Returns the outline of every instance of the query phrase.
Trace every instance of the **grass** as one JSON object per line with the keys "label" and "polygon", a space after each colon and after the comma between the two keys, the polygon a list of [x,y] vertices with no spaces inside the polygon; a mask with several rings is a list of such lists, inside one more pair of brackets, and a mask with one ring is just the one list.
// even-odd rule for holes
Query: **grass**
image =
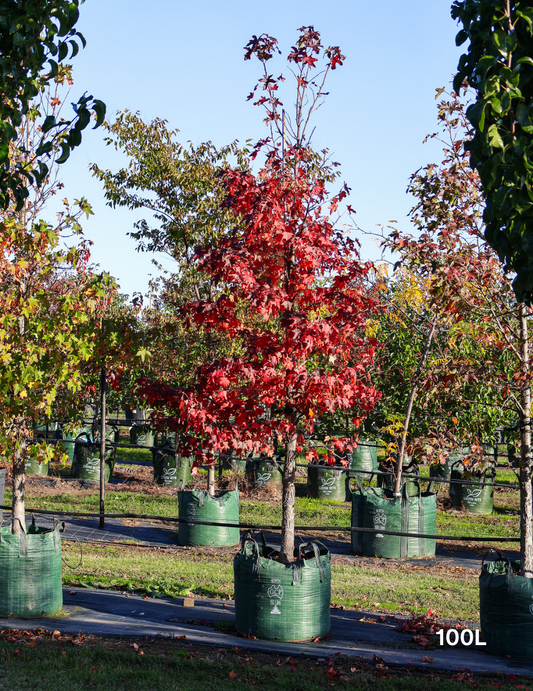
{"label": "grass", "polygon": [[223,691],[254,686],[260,691],[321,691],[325,689],[345,690],[370,686],[376,691],[458,691],[475,686],[479,688],[500,687],[505,690],[517,688],[530,689],[531,680],[517,678],[512,675],[475,675],[467,671],[442,673],[425,670],[389,668],[383,659],[377,657],[373,665],[348,656],[336,656],[332,659],[297,658],[246,651],[235,648],[228,650],[190,644],[186,641],[128,640],[62,635],[43,631],[25,632],[3,631],[0,643],[0,691],[71,691],[78,689],[125,691],[167,691],[181,689],[189,691]]}
{"label": "grass", "polygon": [[[230,599],[233,595],[233,574],[232,561],[236,550],[200,550],[186,549],[177,551],[116,545],[83,544],[82,549],[82,564],[72,569],[66,568],[63,572],[63,581],[65,585],[112,588],[125,591],[142,593],[154,596],[167,596],[174,597],[195,594],[199,596],[223,599]],[[64,542],[64,562],[73,566],[79,564],[80,548],[76,543]]]}
{"label": "grass", "polygon": [[[73,569],[63,568],[64,585],[111,588],[158,597],[165,596],[175,597],[192,595],[222,599],[233,599],[233,559],[237,549],[193,549],[167,550],[133,546],[93,544],[82,546],[82,564]],[[430,608],[446,619],[478,621],[478,574],[475,570],[457,568],[449,569],[420,565],[383,563],[376,560],[359,560],[335,559],[332,563],[332,606],[393,614],[425,613]],[[79,563],[80,549],[76,543],[64,542],[64,561],[74,567]]]}
{"label": "grass", "polygon": [[137,448],[130,448],[119,447],[117,450],[117,464],[122,460],[141,461],[152,461],[152,454],[149,449]]}
{"label": "grass", "polygon": [[[519,529],[518,498],[513,490],[500,490],[495,493],[495,511],[487,516],[454,512],[437,511],[437,533],[456,536],[486,536],[517,537]],[[106,493],[106,512],[111,513],[132,513],[173,517],[178,515],[178,504],[176,496],[136,493],[112,490],[109,486]],[[320,525],[337,527],[350,526],[350,503],[339,503],[296,497],[296,524],[302,526],[315,526]],[[33,499],[29,496],[27,500],[27,510],[37,509],[82,512],[97,512],[99,503],[98,494],[94,493],[77,496],[69,494],[44,496]],[[281,507],[280,503],[240,500],[240,522],[258,525],[281,525]],[[5,504],[10,504],[10,492],[6,490]]]}
{"label": "grass", "polygon": [[[64,568],[65,585],[84,585],[140,592],[156,597],[194,594],[198,596],[229,599],[233,596],[232,560],[236,549],[216,550],[203,549],[157,550],[132,546],[85,544],[83,548],[83,563],[74,570]],[[477,571],[424,566],[423,561],[414,565],[385,563],[370,559],[352,561],[335,559],[332,568],[332,601],[335,606],[387,613],[424,613],[429,607],[449,619],[475,620],[479,619]],[[519,527],[517,491],[501,489],[495,493],[495,512],[489,516],[437,511],[437,530],[439,534],[466,536],[518,536]],[[109,513],[133,513],[174,517],[179,512],[176,496],[116,491],[109,485],[106,494],[106,508]],[[350,505],[296,497],[296,524],[302,526],[350,526]],[[98,507],[98,492],[67,495],[27,497],[28,512],[33,508],[79,512],[96,512]],[[259,525],[281,525],[280,502],[251,501],[242,499],[240,511],[241,522]],[[79,545],[65,543],[65,561],[74,567],[78,562]],[[347,541],[349,533],[333,532],[328,536]],[[516,549],[516,544],[502,544],[503,549]],[[10,493],[6,491],[6,505],[10,500]]]}

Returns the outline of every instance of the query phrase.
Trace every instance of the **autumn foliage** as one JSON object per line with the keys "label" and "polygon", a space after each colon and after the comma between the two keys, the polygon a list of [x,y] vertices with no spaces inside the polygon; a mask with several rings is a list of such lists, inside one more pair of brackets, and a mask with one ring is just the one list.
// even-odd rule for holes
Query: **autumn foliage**
{"label": "autumn foliage", "polygon": [[[188,430],[190,448],[196,446],[197,458],[213,457],[214,452],[274,454],[276,443],[284,447],[282,555],[291,560],[293,539],[290,525],[293,515],[296,454],[306,432],[311,433],[316,419],[338,410],[351,411],[358,420],[373,408],[379,397],[367,374],[377,343],[366,335],[366,322],[379,307],[367,294],[366,279],[371,265],[359,262],[356,243],[330,217],[347,193],[346,187],[330,198],[326,186],[335,176],[305,141],[304,95],[316,57],[322,52],[318,33],[306,26],[288,58],[296,67],[299,110],[288,130],[291,142],[276,137],[275,130],[285,132],[285,121],[279,119],[281,102],[276,94],[279,82],[266,72],[261,80],[267,99],[257,103],[265,106],[273,137],[254,148],[252,159],[266,143],[266,163],[257,175],[245,170],[226,170],[219,180],[225,192],[224,204],[237,218],[235,226],[213,246],[196,250],[198,269],[213,279],[218,291],[216,299],[198,300],[181,308],[189,328],[202,328],[213,335],[226,334],[239,343],[239,355],[219,358],[197,369],[195,384],[180,390],[145,384],[142,391],[151,405],[175,414],[169,424]],[[255,53],[264,66],[276,48],[276,40],[264,35],[249,42],[245,58]],[[342,57],[338,49],[325,49],[326,72],[334,68]],[[345,446],[348,440],[337,440],[337,446]]]}

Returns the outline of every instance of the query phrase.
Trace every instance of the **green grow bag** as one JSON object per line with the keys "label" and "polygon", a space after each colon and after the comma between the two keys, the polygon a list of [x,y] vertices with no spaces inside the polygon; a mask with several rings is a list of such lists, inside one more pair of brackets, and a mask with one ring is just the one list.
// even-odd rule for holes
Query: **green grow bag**
{"label": "green grow bag", "polygon": [[[76,442],[73,462],[71,472],[72,477],[83,479],[88,479],[96,481],[100,481],[100,445],[95,443],[90,443],[85,435],[84,441],[80,440]],[[116,450],[115,447],[106,447],[105,454],[105,482],[108,482],[111,477],[115,461]]]}
{"label": "green grow bag", "polygon": [[49,465],[48,461],[44,461],[40,462],[36,459],[32,457],[28,456],[25,460],[25,475],[34,475],[47,476],[49,471]]}
{"label": "green grow bag", "polygon": [[[411,462],[410,463],[402,466],[402,472],[401,489],[405,485],[407,488],[407,492],[408,496],[417,496],[420,491],[420,480],[410,478],[410,476],[419,476],[418,464]],[[393,492],[395,487],[395,477],[386,466],[380,464],[379,468],[380,472],[389,473],[386,475],[378,475],[377,480],[378,487],[384,488]]]}
{"label": "green grow bag", "polygon": [[48,424],[35,424],[33,428],[33,435],[34,439],[57,440],[61,438],[60,427],[57,422],[53,422]]}
{"label": "green grow bag", "polygon": [[154,432],[146,425],[134,424],[130,429],[130,443],[150,448],[154,446]]}
{"label": "green grow bag", "polygon": [[429,467],[429,477],[436,479],[450,479],[452,466],[458,461],[461,462],[469,452],[469,447],[455,450],[449,454],[444,463],[431,464]]}
{"label": "green grow bag", "polygon": [[[105,431],[105,439],[110,442],[118,442],[120,439],[120,428],[115,425],[106,424]],[[92,434],[95,444],[99,444],[101,437],[101,426],[100,421],[96,421],[92,427],[93,434]]]}
{"label": "green grow bag", "polygon": [[62,606],[62,560],[60,530],[59,522],[53,530],[32,526],[28,527],[27,534],[13,535],[10,527],[1,528],[0,535],[0,616],[6,616],[36,618],[58,614]]}
{"label": "green grow bag", "polygon": [[215,497],[211,497],[207,490],[183,490],[179,492],[179,518],[217,523],[234,523],[235,527],[196,524],[183,521],[179,523],[178,540],[181,545],[188,546],[233,546],[238,544],[240,539],[239,525],[239,491],[236,483],[235,490],[218,492]]}
{"label": "green grow bag", "polygon": [[[404,484],[401,498],[392,498],[392,493],[382,488],[371,488],[363,489],[360,485],[358,491],[352,493],[351,527],[361,527],[398,532],[436,535],[436,494],[430,491],[420,493],[415,497],[408,496]],[[426,558],[435,556],[436,540],[430,538],[404,537],[379,533],[368,533],[353,531],[351,540],[353,553],[368,556],[386,558]]]}
{"label": "green grow bag", "polygon": [[[5,480],[6,480],[7,468],[0,468],[0,507],[4,504]],[[3,509],[0,508],[0,526],[3,519]]]}
{"label": "green grow bag", "polygon": [[266,557],[276,555],[276,551],[245,536],[239,552],[234,559],[235,625],[238,632],[247,636],[284,641],[304,641],[326,636],[330,629],[330,602],[331,584],[329,551],[315,542],[305,543],[295,549],[296,561],[288,566]]}
{"label": "green grow bag", "polygon": [[347,476],[344,467],[338,467],[322,465],[309,464],[307,471],[307,496],[316,499],[344,502],[346,499]]}
{"label": "green grow bag", "polygon": [[371,472],[376,471],[378,467],[377,452],[377,441],[361,440],[357,449],[353,449],[351,456],[352,456],[350,466],[351,469],[360,470]]}
{"label": "green grow bag", "polygon": [[463,479],[472,484],[464,484],[460,482],[450,482],[450,499],[452,504],[452,508],[459,509],[464,509],[470,513],[481,514],[490,514],[493,510],[493,505],[494,489],[493,485],[495,473],[495,468],[490,468],[480,473],[473,473],[467,472],[461,462],[457,461],[452,465],[451,480],[459,480]]}
{"label": "green grow bag", "polygon": [[173,449],[159,449],[152,451],[154,472],[154,480],[156,484],[172,487],[185,486],[190,483],[192,478],[191,471],[191,464],[188,458],[180,458],[176,459],[175,454]]}
{"label": "green grow bag", "polygon": [[252,486],[264,487],[268,485],[280,485],[282,482],[282,477],[283,465],[272,459],[267,460],[257,459],[248,461],[246,469],[246,475],[249,482]]}
{"label": "green grow bag", "polygon": [[69,433],[65,432],[62,432],[61,439],[65,441],[63,445],[64,449],[68,456],[68,458],[71,463],[74,461],[75,449],[75,441],[78,440],[83,441],[91,438],[91,430],[90,426],[80,426]]}
{"label": "green grow bag", "polygon": [[494,654],[533,659],[533,579],[516,575],[520,567],[519,561],[511,562],[500,555],[498,559],[487,563],[483,560],[481,573],[479,579],[480,605],[480,618],[482,638],[487,644],[486,651]]}
{"label": "green grow bag", "polygon": [[244,473],[246,471],[247,463],[247,459],[241,459],[229,457],[222,457],[222,470],[228,470],[234,472]]}

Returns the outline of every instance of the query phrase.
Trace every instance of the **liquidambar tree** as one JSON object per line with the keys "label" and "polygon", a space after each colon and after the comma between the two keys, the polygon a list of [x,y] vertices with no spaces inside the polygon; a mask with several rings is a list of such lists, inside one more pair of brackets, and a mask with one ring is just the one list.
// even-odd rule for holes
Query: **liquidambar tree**
{"label": "liquidambar tree", "polygon": [[[304,430],[310,431],[318,417],[339,410],[370,411],[379,397],[368,376],[376,342],[366,337],[365,324],[378,305],[367,296],[365,282],[370,266],[359,261],[357,245],[344,230],[337,227],[332,216],[348,191],[345,185],[338,194],[329,197],[326,184],[334,178],[331,167],[311,149],[307,128],[311,112],[323,101],[325,77],[345,60],[338,47],[324,49],[314,27],[302,27],[297,43],[288,55],[289,66],[296,79],[296,111],[292,119],[286,117],[277,93],[281,80],[269,76],[266,64],[277,49],[277,41],[269,36],[254,37],[246,47],[246,59],[256,56],[265,68],[259,84],[264,92],[255,103],[265,106],[273,135],[254,150],[254,156],[264,145],[267,161],[257,175],[241,170],[227,170],[221,181],[227,194],[225,202],[241,222],[214,247],[197,251],[198,268],[213,277],[224,287],[217,301],[200,300],[184,308],[190,321],[214,332],[222,332],[242,342],[242,356],[221,358],[199,370],[196,385],[180,403],[193,427],[213,452],[237,449],[274,454],[273,438],[284,445],[282,542],[280,560],[290,564],[294,558],[294,512],[296,460]],[[325,58],[322,68],[316,65],[320,58]]]}

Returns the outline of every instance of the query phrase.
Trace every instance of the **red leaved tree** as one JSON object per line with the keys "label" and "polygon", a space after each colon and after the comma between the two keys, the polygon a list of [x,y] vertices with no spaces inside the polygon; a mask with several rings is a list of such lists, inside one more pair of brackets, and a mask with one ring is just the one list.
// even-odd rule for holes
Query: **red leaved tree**
{"label": "red leaved tree", "polygon": [[[296,113],[292,121],[286,118],[276,92],[280,82],[266,73],[260,81],[266,94],[256,102],[267,107],[267,120],[272,126],[272,137],[259,144],[267,147],[266,163],[257,175],[241,170],[227,170],[220,180],[226,191],[226,204],[238,218],[238,225],[213,247],[197,250],[198,269],[215,279],[219,289],[217,300],[200,300],[184,307],[187,323],[217,334],[224,333],[240,342],[240,356],[222,357],[197,370],[195,383],[186,389],[152,386],[145,388],[150,404],[175,412],[174,424],[186,429],[202,460],[214,459],[213,453],[237,450],[274,454],[275,442],[284,445],[282,542],[280,560],[293,561],[296,459],[303,432],[312,430],[315,420],[336,410],[353,411],[361,417],[374,406],[379,397],[372,385],[367,371],[373,360],[375,342],[366,336],[366,322],[378,307],[366,292],[366,277],[371,265],[360,263],[356,244],[325,212],[333,213],[348,191],[346,187],[330,198],[325,185],[335,177],[323,159],[312,151],[306,133],[310,112],[322,102],[325,76],[344,59],[338,48],[323,49],[318,32],[305,26],[288,59],[297,81]],[[264,35],[248,43],[246,58],[255,54],[265,66],[276,49],[276,40]],[[315,75],[317,54],[325,56],[325,69]],[[349,440],[337,440],[339,446]]]}

